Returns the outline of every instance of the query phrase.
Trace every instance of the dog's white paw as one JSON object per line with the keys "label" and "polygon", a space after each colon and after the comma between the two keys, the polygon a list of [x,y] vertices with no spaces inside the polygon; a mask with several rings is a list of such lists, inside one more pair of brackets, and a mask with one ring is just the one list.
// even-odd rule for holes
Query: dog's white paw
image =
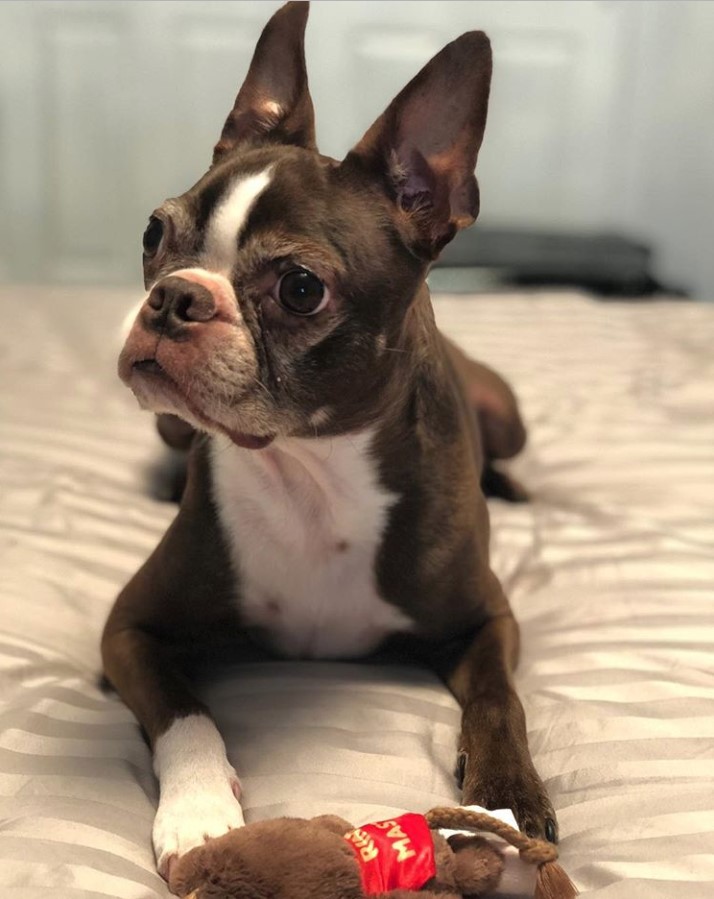
{"label": "dog's white paw", "polygon": [[245,823],[240,802],[240,784],[237,774],[226,758],[223,743],[213,723],[204,716],[191,716],[177,722],[156,742],[154,762],[160,781],[160,800],[153,828],[153,842],[159,873],[168,880],[171,862],[208,839],[219,836]]}
{"label": "dog's white paw", "polygon": [[179,857],[210,838],[220,836],[229,830],[245,825],[242,809],[228,780],[212,785],[202,784],[180,794],[161,799],[153,826],[153,840],[159,873],[168,880],[171,859]]}

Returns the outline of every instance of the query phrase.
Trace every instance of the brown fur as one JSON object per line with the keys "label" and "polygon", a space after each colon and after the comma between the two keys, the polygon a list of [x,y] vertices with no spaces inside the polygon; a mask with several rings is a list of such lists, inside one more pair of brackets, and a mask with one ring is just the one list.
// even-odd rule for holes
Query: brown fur
{"label": "brown fur", "polygon": [[[310,820],[284,818],[255,823],[227,834],[187,853],[174,867],[170,880],[170,888],[181,897],[189,895],[194,899],[365,899],[358,864],[353,851],[342,837],[353,828],[348,822],[333,816],[323,816]],[[383,899],[440,898],[480,895],[495,886],[500,878],[504,863],[500,852],[485,839],[478,837],[453,838],[448,843],[438,832],[432,831],[437,873],[419,892],[400,890],[382,894]]]}

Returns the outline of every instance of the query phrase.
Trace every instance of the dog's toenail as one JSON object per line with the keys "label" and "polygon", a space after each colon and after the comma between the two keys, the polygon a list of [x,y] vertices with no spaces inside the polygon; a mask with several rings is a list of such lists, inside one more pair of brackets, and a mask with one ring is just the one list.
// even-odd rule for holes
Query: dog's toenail
{"label": "dog's toenail", "polygon": [[460,751],[457,757],[456,776],[457,784],[459,788],[463,787],[465,776],[466,765],[468,760],[468,754],[464,751]]}
{"label": "dog's toenail", "polygon": [[547,818],[545,822],[545,835],[547,840],[553,843],[557,843],[557,838],[555,822],[551,818]]}

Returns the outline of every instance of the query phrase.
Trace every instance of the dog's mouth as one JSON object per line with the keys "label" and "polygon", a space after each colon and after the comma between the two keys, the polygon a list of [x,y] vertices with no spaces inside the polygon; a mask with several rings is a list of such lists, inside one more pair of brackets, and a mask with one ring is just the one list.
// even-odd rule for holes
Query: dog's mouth
{"label": "dog's mouth", "polygon": [[256,435],[238,431],[212,419],[200,410],[187,398],[185,393],[171,376],[166,371],[156,358],[147,358],[134,361],[131,365],[131,372],[150,379],[159,379],[163,390],[167,390],[178,397],[182,405],[194,420],[189,422],[192,426],[197,423],[204,429],[210,432],[219,432],[227,436],[235,445],[247,449],[255,450],[267,447],[273,440],[276,435]]}
{"label": "dog's mouth", "polygon": [[171,380],[157,360],[152,358],[135,361],[132,365],[132,369],[142,373],[163,375]]}

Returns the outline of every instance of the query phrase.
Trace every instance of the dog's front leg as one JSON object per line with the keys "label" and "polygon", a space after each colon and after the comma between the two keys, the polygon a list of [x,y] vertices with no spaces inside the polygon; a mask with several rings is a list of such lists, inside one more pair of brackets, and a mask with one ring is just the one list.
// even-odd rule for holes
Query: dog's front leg
{"label": "dog's front leg", "polygon": [[518,625],[511,615],[506,614],[489,620],[481,627],[466,651],[446,677],[447,682],[463,709],[458,761],[458,775],[462,785],[462,803],[477,804],[489,809],[511,808],[521,829],[530,835],[557,841],[556,817],[544,786],[534,767],[528,748],[525,715],[513,684],[512,674],[518,658],[519,638]]}
{"label": "dog's front leg", "polygon": [[218,836],[243,823],[237,774],[227,759],[224,743],[205,705],[194,696],[178,660],[188,653],[196,657],[231,639],[240,631],[233,599],[236,587],[211,502],[205,447],[196,444],[190,457],[188,483],[178,514],[154,552],[124,588],[110,613],[101,642],[105,675],[140,722],[154,753],[154,768],[159,779],[160,799],[152,835],[159,871],[166,877],[171,860],[203,842],[206,837]]}
{"label": "dog's front leg", "polygon": [[142,725],[154,751],[154,768],[160,784],[160,800],[153,828],[153,840],[159,872],[168,879],[171,861],[211,837],[218,836],[244,823],[242,810],[239,803],[240,787],[237,775],[227,758],[224,743],[206,707],[193,696],[164,646],[154,637],[137,627],[114,628],[111,618],[101,643],[106,675]]}

